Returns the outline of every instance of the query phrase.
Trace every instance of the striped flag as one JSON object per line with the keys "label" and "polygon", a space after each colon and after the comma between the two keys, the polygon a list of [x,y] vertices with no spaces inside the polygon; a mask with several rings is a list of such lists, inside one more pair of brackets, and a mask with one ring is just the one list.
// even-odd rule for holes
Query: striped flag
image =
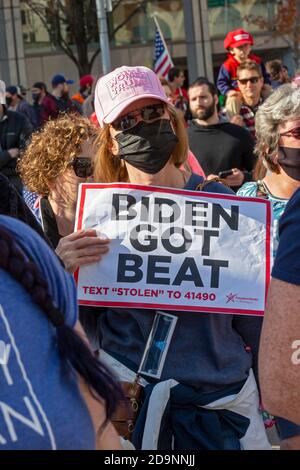
{"label": "striped flag", "polygon": [[155,37],[155,47],[154,68],[154,72],[159,76],[165,78],[167,77],[169,71],[174,65],[161,32],[157,26]]}
{"label": "striped flag", "polygon": [[35,204],[39,196],[35,193],[23,188],[23,198],[28,207],[32,210],[35,206]]}

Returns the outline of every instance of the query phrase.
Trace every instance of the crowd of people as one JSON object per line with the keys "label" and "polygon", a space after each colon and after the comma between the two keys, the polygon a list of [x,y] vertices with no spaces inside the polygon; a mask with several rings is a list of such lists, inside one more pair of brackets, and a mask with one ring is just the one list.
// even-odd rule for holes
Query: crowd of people
{"label": "crowd of people", "polygon": [[[299,252],[300,144],[300,79],[288,77],[287,70],[279,59],[265,63],[250,50],[255,41],[250,33],[240,29],[229,33],[223,42],[228,54],[215,84],[201,76],[184,89],[185,75],[179,68],[171,68],[167,79],[160,78],[149,68],[142,66],[122,66],[96,80],[92,75],[81,76],[78,92],[70,98],[68,86],[74,82],[57,73],[51,80],[52,91],[42,82],[35,82],[31,88],[33,105],[28,103],[20,86],[0,84],[0,340],[7,362],[0,362],[0,400],[6,411],[0,407],[0,443],[4,449],[96,449],[250,450],[271,448],[266,429],[271,424],[277,427],[282,449],[300,449],[299,358],[291,362],[292,348],[300,347],[298,306],[300,302]],[[209,314],[202,312],[172,312],[178,319],[160,377],[150,380],[138,371],[157,314],[156,309],[78,306],[73,275],[78,268],[101,262],[108,255],[112,241],[94,228],[74,231],[79,185],[84,182],[111,183],[115,182],[198,191],[269,199],[272,203],[274,265],[265,318],[233,314]],[[220,94],[226,101],[222,108]]]}

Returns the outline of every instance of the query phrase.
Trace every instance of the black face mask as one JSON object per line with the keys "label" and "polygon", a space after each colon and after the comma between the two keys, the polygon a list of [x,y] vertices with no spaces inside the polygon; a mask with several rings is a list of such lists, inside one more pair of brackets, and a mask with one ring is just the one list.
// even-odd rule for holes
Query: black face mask
{"label": "black face mask", "polygon": [[295,180],[300,181],[300,148],[284,147],[280,145],[278,152],[278,163],[282,168],[286,174],[290,177]]}
{"label": "black face mask", "polygon": [[6,102],[7,106],[11,106],[12,102],[12,97],[6,97]]}
{"label": "black face mask", "polygon": [[146,123],[142,121],[133,128],[127,131],[122,132],[115,137],[119,146],[119,157],[123,159],[136,168],[148,174],[156,174],[166,165],[178,141],[177,137],[173,131],[169,120],[161,119],[152,123]]}
{"label": "black face mask", "polygon": [[41,96],[41,93],[32,93],[32,98],[34,102],[38,102]]}

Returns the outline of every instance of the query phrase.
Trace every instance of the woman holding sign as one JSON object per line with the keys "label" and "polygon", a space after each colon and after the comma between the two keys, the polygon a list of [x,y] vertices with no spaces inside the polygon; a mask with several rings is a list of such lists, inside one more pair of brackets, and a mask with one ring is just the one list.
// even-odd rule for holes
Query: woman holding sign
{"label": "woman holding sign", "polygon": [[[257,330],[249,328],[250,319],[231,315],[203,314],[199,306],[199,312],[159,312],[152,309],[116,308],[99,308],[99,328],[101,340],[101,356],[118,374],[129,397],[132,409],[126,408],[128,416],[117,413],[114,420],[121,435],[130,437],[137,448],[150,449],[269,449],[262,420],[258,410],[258,392],[251,366],[254,359],[246,346],[251,345],[254,357],[257,351],[258,336]],[[122,67],[99,79],[95,92],[95,109],[101,128],[98,141],[99,149],[95,162],[94,181],[135,183],[142,185],[194,190],[204,181],[201,176],[184,174],[179,168],[186,160],[188,146],[186,132],[174,108],[170,105],[157,76],[147,67]],[[69,238],[68,244],[62,239],[59,246],[61,257],[70,270],[76,269],[76,247]],[[205,191],[233,194],[231,190],[216,182],[209,182],[205,187]],[[133,429],[137,408],[140,413]],[[140,386],[144,387],[140,404]]]}
{"label": "woman holding sign", "polygon": [[[117,414],[115,421],[122,435],[129,435],[136,447],[146,449],[172,449],[185,449],[269,449],[262,420],[258,411],[258,393],[252,369],[253,357],[245,345],[251,345],[254,355],[257,350],[258,336],[256,330],[249,328],[249,321],[242,317],[227,315],[203,314],[199,306],[199,312],[159,312],[152,309],[116,308],[101,308],[99,322],[101,356],[118,373],[134,407],[128,419]],[[95,163],[95,181],[133,183],[142,185],[194,190],[203,182],[203,177],[192,174],[188,176],[178,169],[186,159],[188,146],[186,133],[174,109],[169,103],[157,76],[147,67],[122,67],[99,79],[95,92],[95,109],[101,128],[98,141],[99,148]],[[233,194],[231,190],[216,182],[209,182],[205,187],[205,191]],[[65,259],[65,248],[63,239],[60,243],[60,256]],[[137,383],[143,387],[143,397],[140,404]],[[69,255],[69,267],[76,268],[76,264]],[[140,411],[133,431],[136,410],[140,406]]]}

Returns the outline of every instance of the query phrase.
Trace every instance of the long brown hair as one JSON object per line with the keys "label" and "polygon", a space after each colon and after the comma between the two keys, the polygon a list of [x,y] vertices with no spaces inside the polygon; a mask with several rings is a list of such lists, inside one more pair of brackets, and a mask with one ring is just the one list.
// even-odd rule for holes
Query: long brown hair
{"label": "long brown hair", "polygon": [[[124,161],[117,156],[113,155],[111,151],[112,146],[112,142],[109,125],[107,124],[102,128],[96,141],[97,154],[95,159],[94,178],[95,182],[128,182],[128,173]],[[176,136],[178,137],[178,142],[172,154],[171,158],[176,167],[178,167],[186,162],[188,153],[188,140],[186,130],[184,126],[183,120],[174,106],[167,105],[167,109],[170,115],[172,125],[174,126]]]}

